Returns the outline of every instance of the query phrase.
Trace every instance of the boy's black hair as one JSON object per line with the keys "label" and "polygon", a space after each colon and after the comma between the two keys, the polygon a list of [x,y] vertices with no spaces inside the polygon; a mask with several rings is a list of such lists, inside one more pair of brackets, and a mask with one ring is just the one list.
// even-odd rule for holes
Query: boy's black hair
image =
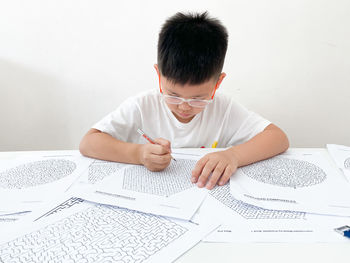
{"label": "boy's black hair", "polygon": [[227,48],[228,34],[226,29],[219,20],[209,17],[207,12],[191,14],[178,13],[166,20],[159,34],[158,47],[158,66],[160,73],[174,83],[183,84],[200,84],[214,77],[218,77],[222,70]]}

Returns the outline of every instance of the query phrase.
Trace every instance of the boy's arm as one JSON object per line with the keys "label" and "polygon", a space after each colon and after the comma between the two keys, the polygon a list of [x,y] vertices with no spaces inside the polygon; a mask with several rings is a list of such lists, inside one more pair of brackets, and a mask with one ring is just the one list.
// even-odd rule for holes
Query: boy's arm
{"label": "boy's arm", "polygon": [[89,157],[110,161],[135,164],[142,164],[152,171],[158,171],[167,167],[171,161],[170,148],[170,143],[163,139],[156,139],[157,144],[141,144],[129,143],[118,140],[108,134],[95,129],[90,129],[83,138],[80,144],[79,149],[82,154]]}
{"label": "boy's arm", "polygon": [[[218,185],[224,185],[235,171],[239,167],[272,157],[287,150],[289,146],[289,142],[285,133],[279,128],[272,123],[261,132],[245,143],[235,146],[223,151],[211,153],[206,155],[198,161],[195,168],[192,173],[192,182],[197,183],[198,187],[203,187],[206,185],[208,189],[212,189],[218,181]],[[208,177],[212,172],[212,175],[208,182]]]}

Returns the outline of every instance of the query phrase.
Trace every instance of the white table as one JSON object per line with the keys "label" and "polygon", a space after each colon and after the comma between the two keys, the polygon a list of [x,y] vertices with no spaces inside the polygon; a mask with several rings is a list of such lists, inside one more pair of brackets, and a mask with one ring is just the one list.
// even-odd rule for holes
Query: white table
{"label": "white table", "polygon": [[[218,262],[222,263],[227,262],[267,262],[271,263],[278,262],[288,263],[305,262],[327,263],[326,262],[346,263],[350,262],[350,243],[308,243],[304,244],[286,243],[209,243],[201,242],[178,259],[176,262],[183,263],[192,262]],[[11,159],[19,156],[28,155],[37,155],[57,153],[61,154],[66,153],[71,153],[76,151],[20,151],[16,152],[0,152],[0,159]],[[321,150],[318,148],[314,150]],[[349,222],[350,225],[350,217]]]}

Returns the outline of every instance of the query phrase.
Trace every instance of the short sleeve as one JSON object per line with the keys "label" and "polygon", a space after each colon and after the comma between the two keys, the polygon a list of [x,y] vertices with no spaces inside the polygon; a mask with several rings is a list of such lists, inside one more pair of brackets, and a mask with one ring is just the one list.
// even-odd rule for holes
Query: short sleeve
{"label": "short sleeve", "polygon": [[109,134],[113,137],[119,140],[127,142],[133,142],[133,138],[137,132],[137,127],[139,127],[141,121],[140,110],[138,104],[134,98],[129,98],[120,105],[117,109],[106,116],[101,120],[91,127],[93,128]]}
{"label": "short sleeve", "polygon": [[[232,112],[231,117],[232,115],[232,122],[235,122],[235,126],[234,129],[235,131],[228,144],[230,146],[241,144],[249,140],[264,130],[267,126],[272,123],[258,114],[250,111],[238,103],[234,103],[231,108]],[[230,129],[230,127],[227,128]]]}

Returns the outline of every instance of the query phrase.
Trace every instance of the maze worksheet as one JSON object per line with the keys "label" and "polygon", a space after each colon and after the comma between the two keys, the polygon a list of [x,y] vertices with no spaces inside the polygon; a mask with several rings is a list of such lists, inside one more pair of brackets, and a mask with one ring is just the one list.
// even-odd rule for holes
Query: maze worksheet
{"label": "maze worksheet", "polygon": [[277,210],[287,210],[304,212],[350,216],[350,196],[346,194],[350,189],[349,184],[339,172],[326,157],[326,153],[314,152],[306,152],[294,153],[290,151],[287,153],[240,168],[230,180],[231,193],[234,197],[247,203],[268,209]]}
{"label": "maze worksheet", "polygon": [[345,225],[348,219],[347,217],[340,217],[313,215],[303,212],[288,211],[267,209],[248,204],[234,198],[230,193],[229,184],[222,186],[217,186],[212,190],[201,208],[202,209],[214,211],[223,219],[221,226],[203,240],[210,242],[287,242],[347,242],[333,231],[333,225]]}
{"label": "maze worksheet", "polygon": [[117,207],[88,204],[82,204],[80,199],[71,199],[64,202],[52,211],[48,211],[41,219],[34,223],[31,229],[0,245],[0,261],[5,262],[44,262],[60,262],[64,261],[83,262],[169,262],[180,256],[203,238],[208,233],[214,229],[219,224],[209,224],[203,223],[197,224],[165,218]]}
{"label": "maze worksheet", "polygon": [[177,161],[172,161],[169,167],[159,172],[153,172],[141,165],[129,165],[120,169],[116,175],[106,177],[102,180],[97,182],[91,187],[85,191],[80,191],[76,196],[89,201],[111,205],[115,205],[148,213],[188,220],[192,217],[205,197],[207,193],[206,189],[201,189],[195,186],[191,181],[192,170],[196,164],[195,160],[177,158]]}
{"label": "maze worksheet", "polygon": [[216,186],[211,192],[202,207],[209,206],[207,209],[215,209],[218,214],[224,219],[221,226],[211,234],[205,238],[205,241],[212,242],[265,242],[266,234],[260,234],[268,230],[269,241],[278,242],[289,240],[291,235],[294,239],[302,240],[313,236],[313,229],[309,227],[306,220],[307,216],[305,212],[283,211],[267,209],[248,204],[234,198],[230,193],[229,184],[222,186]]}
{"label": "maze worksheet", "polygon": [[54,154],[36,155],[32,157],[23,157],[7,160],[0,160],[0,210],[10,210],[13,212],[31,211],[38,203],[52,199],[66,192],[79,178],[86,171],[93,159],[86,158],[77,153],[71,154],[65,154],[59,155],[56,153]]}
{"label": "maze worksheet", "polygon": [[218,201],[233,211],[241,216],[245,219],[302,219],[305,217],[305,213],[292,211],[286,211],[266,209],[245,203],[241,201],[234,198],[230,193],[229,184],[222,186],[217,186],[212,190],[210,191],[210,195]]}

